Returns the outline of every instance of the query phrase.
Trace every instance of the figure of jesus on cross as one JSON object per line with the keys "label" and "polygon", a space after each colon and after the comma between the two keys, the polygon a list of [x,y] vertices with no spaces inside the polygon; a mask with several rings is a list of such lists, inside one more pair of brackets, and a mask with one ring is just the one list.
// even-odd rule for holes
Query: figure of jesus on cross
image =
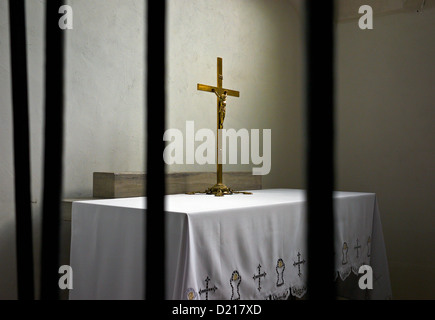
{"label": "figure of jesus on cross", "polygon": [[227,91],[224,91],[222,95],[220,95],[217,91],[213,89],[213,91],[217,96],[219,100],[218,103],[218,115],[219,121],[218,125],[219,129],[223,129],[223,123],[225,118],[226,110],[226,105]]}

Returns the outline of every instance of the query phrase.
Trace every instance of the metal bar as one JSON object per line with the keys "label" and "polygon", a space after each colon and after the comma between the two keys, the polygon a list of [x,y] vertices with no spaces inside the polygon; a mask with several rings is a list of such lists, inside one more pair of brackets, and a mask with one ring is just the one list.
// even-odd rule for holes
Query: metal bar
{"label": "metal bar", "polygon": [[63,4],[63,0],[51,0],[46,2],[45,25],[45,115],[44,160],[44,180],[42,219],[41,269],[41,299],[59,299],[58,281],[60,229],[63,152],[63,136],[64,88],[63,84],[64,52],[64,45],[63,32],[58,25],[59,16],[58,11]]}
{"label": "metal bar", "polygon": [[165,88],[165,77],[166,73],[165,58],[166,0],[155,1],[149,0],[147,4],[147,77],[146,104],[147,142],[146,146],[147,154],[147,176],[146,187],[147,197],[145,227],[145,243],[146,249],[145,258],[145,298],[151,300],[165,300],[165,282],[166,276],[165,269],[165,223],[164,206],[165,184],[165,167],[162,156],[165,145],[163,139],[165,127],[165,107],[166,103]]}
{"label": "metal bar", "polygon": [[14,166],[15,188],[16,245],[17,259],[17,276],[18,300],[34,300],[34,270],[32,228],[31,195],[30,158],[29,125],[27,72],[26,45],[25,14],[25,9],[24,0],[14,0],[9,2],[11,61],[12,87],[13,117]]}
{"label": "metal bar", "polygon": [[309,299],[335,299],[335,284],[333,280],[334,264],[334,221],[333,198],[334,176],[334,88],[334,46],[333,23],[334,4],[332,0],[317,1],[307,0],[305,4],[306,56],[306,74],[307,142],[307,226],[308,257],[307,262],[308,272],[307,291]]}

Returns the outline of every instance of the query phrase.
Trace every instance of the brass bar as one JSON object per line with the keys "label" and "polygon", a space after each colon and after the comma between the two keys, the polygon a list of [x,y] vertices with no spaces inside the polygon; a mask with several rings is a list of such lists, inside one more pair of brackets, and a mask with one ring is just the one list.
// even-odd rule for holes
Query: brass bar
{"label": "brass bar", "polygon": [[221,94],[226,91],[228,96],[238,97],[240,96],[240,92],[239,91],[223,88],[219,88],[212,86],[201,84],[197,84],[197,90],[209,92],[213,92],[215,91],[220,94]]}
{"label": "brass bar", "polygon": [[[220,163],[219,159],[223,160],[222,159],[220,155],[222,154],[222,149],[220,143],[222,142],[219,138],[219,110],[220,102],[218,96],[217,99],[217,145],[218,149],[217,158],[217,183],[218,185],[223,183],[222,178],[222,163]],[[223,73],[222,62],[222,58],[218,57],[217,60],[217,89],[223,88],[222,87]]]}
{"label": "brass bar", "polygon": [[216,87],[202,84],[197,84],[197,90],[205,91],[208,92],[212,92],[217,89]]}

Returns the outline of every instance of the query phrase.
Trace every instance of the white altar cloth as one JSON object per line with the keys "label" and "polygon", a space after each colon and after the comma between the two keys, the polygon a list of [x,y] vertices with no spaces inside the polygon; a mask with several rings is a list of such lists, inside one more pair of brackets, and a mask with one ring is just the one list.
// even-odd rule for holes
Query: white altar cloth
{"label": "white altar cloth", "polygon": [[[305,236],[306,232],[305,210],[306,206],[304,190],[282,189],[254,190],[252,195],[239,194],[222,197],[207,195],[169,195],[165,197],[167,251],[166,268],[166,299],[274,299],[287,298],[290,292],[299,297],[305,293],[307,264]],[[71,264],[73,271],[73,288],[70,292],[69,299],[142,299],[144,295],[144,210],[146,202],[144,197],[83,201],[74,202],[72,208]],[[368,290],[367,299],[391,299],[391,289],[385,248],[376,196],[372,193],[335,192],[335,243],[336,277],[346,278],[352,271],[357,274],[360,266],[366,264],[372,266],[374,277],[373,290]],[[354,287],[346,296],[352,298],[353,293],[362,290]],[[160,263],[160,261],[148,261],[147,263]]]}

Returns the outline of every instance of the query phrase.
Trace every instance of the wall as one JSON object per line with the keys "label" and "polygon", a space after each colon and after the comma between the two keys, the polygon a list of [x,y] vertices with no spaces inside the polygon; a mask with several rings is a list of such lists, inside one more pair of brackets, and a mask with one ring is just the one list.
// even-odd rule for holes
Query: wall
{"label": "wall", "polygon": [[[298,33],[300,29],[298,17],[290,1],[245,0],[170,0],[168,7],[168,112],[167,127],[184,130],[185,120],[194,120],[196,128],[215,128],[215,99],[210,93],[198,92],[195,85],[199,82],[213,85],[216,81],[216,56],[223,57],[224,86],[241,92],[240,98],[229,98],[225,128],[272,129],[272,168],[270,174],[263,177],[264,187],[301,187],[303,177],[301,146],[300,66],[297,62],[300,57]],[[145,131],[144,96],[144,22],[145,10],[142,0],[68,0],[74,11],[73,30],[66,30],[66,89],[64,175],[63,197],[92,197],[92,171],[143,171],[145,167],[144,136]],[[12,117],[11,111],[8,1],[0,0],[0,250],[0,299],[12,299],[16,298],[14,201],[13,186]],[[32,175],[32,193],[34,224],[35,272],[39,278],[40,225],[42,186],[43,97],[44,1],[26,1],[30,104]],[[215,171],[215,166],[176,165],[168,167],[168,171]],[[227,165],[224,170],[251,171],[251,165]]]}
{"label": "wall", "polygon": [[[108,170],[127,171],[142,171],[144,164],[143,144],[144,138],[144,112],[143,108],[144,94],[143,58],[144,52],[144,6],[142,1],[131,0],[128,6],[124,1],[76,1],[68,1],[74,11],[74,29],[66,31],[66,89],[64,173],[64,197],[92,197],[92,172]],[[7,0],[0,0],[0,53],[1,108],[0,165],[0,262],[0,299],[14,299],[16,295],[14,202],[13,179],[12,124],[11,103],[8,4]],[[31,136],[32,188],[35,272],[36,279],[39,279],[40,228],[42,188],[43,95],[44,1],[26,1],[26,14],[29,86],[29,103]],[[39,288],[37,280],[36,287],[37,293]]]}
{"label": "wall", "polygon": [[[435,298],[434,252],[435,246],[433,226],[434,154],[434,136],[435,66],[433,62],[435,51],[435,10],[427,9],[421,14],[409,13],[375,17],[373,31],[360,31],[356,21],[339,22],[337,31],[337,190],[376,192],[378,196],[395,298]],[[184,130],[185,120],[194,120],[196,128],[215,128],[214,100],[210,94],[196,91],[196,83],[215,84],[216,56],[224,58],[224,86],[241,91],[241,98],[229,98],[225,127],[272,129],[272,170],[264,179],[264,187],[303,187],[301,87],[300,20],[289,1],[243,0],[209,1],[178,0],[169,2],[168,58],[168,127]],[[143,171],[145,162],[143,149],[144,129],[143,23],[144,11],[142,1],[97,1],[70,0],[74,13],[74,29],[67,32],[65,159],[64,197],[85,197],[91,195],[92,172],[98,170]],[[8,15],[7,0],[0,0],[0,272],[0,299],[16,298],[15,268],[12,128]],[[42,157],[43,107],[42,81],[43,77],[43,1],[26,1],[32,155],[32,191],[36,266],[39,265],[39,237]],[[192,171],[205,169],[197,166],[169,166],[168,171]],[[228,166],[224,170],[250,170],[251,166]]]}
{"label": "wall", "polygon": [[[168,108],[168,127],[180,129],[184,134],[186,120],[194,120],[195,129],[208,128],[216,130],[216,97],[211,93],[197,91],[197,83],[216,85],[216,57],[223,57],[223,87],[240,91],[240,98],[228,97],[227,111],[224,128],[272,129],[272,164],[270,174],[263,176],[264,187],[296,187],[302,183],[301,128],[300,85],[300,66],[297,62],[300,55],[299,36],[300,27],[299,20],[291,1],[265,1],[261,0],[241,1],[228,0],[212,1],[177,0],[169,2],[168,63]],[[215,165],[175,165],[168,166],[168,171],[215,171]],[[250,171],[252,165],[227,165],[222,166],[227,171]]]}
{"label": "wall", "polygon": [[[186,121],[195,121],[195,130],[202,128],[216,129],[215,98],[212,94],[196,91],[197,82],[214,85],[216,82],[216,57],[223,57],[224,86],[241,92],[240,98],[229,97],[225,128],[272,129],[272,168],[270,174],[264,177],[264,187],[296,186],[301,183],[301,121],[299,67],[296,62],[299,54],[298,39],[299,26],[297,14],[289,1],[242,0],[210,1],[177,0],[168,2],[167,111],[167,128],[178,128],[184,133]],[[92,181],[92,171],[143,171],[145,163],[143,147],[144,131],[143,97],[144,93],[143,60],[143,23],[144,9],[139,1],[133,1],[134,6],[128,6],[122,1],[69,1],[74,9],[74,30],[68,32],[67,51],[67,94],[65,174],[65,196],[72,197],[91,195]],[[185,171],[215,171],[215,165],[175,165],[167,166],[168,172]],[[224,170],[251,171],[251,165],[224,165]],[[281,145],[288,145],[283,151]]]}
{"label": "wall", "polygon": [[374,29],[363,31],[358,28],[357,20],[339,23],[337,31],[337,190],[376,192],[378,198],[391,275],[393,297],[397,299],[435,299],[435,293],[435,245],[434,218],[435,208],[433,198],[435,187],[435,128],[434,124],[435,114],[435,61],[435,9],[431,8],[421,13],[403,13],[385,16],[374,16]]}
{"label": "wall", "polygon": [[88,1],[74,0],[69,2],[74,11],[74,29],[67,31],[66,52],[66,90],[64,192],[66,197],[92,197],[92,172],[97,171],[144,171],[144,154],[143,147],[145,130],[144,93],[144,43],[145,39],[144,22],[145,13],[143,1],[131,0],[127,2],[122,0],[96,0]]}

